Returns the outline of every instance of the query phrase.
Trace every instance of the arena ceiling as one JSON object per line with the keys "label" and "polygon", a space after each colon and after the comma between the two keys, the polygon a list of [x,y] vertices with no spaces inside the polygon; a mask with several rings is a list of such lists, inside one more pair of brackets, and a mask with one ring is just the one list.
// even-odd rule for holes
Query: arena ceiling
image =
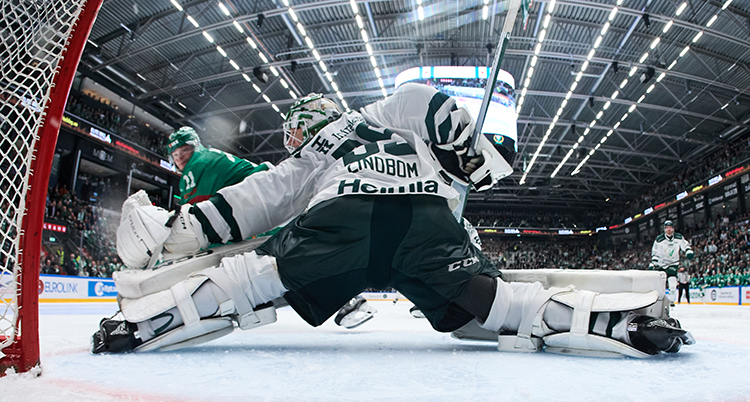
{"label": "arena ceiling", "polygon": [[[524,98],[518,118],[519,141],[514,174],[500,182],[490,193],[472,194],[471,200],[539,206],[602,206],[605,201],[620,205],[747,132],[750,127],[750,0],[695,1],[669,0],[560,0],[532,2],[525,28],[519,11],[502,67],[516,79],[516,99]],[[188,124],[198,128],[204,142],[255,161],[278,162],[288,155],[282,144],[281,117],[297,96],[319,91],[352,110],[383,98],[383,92],[392,93],[396,74],[410,67],[442,65],[488,65],[507,13],[508,2],[493,0],[320,0],[111,0],[103,2],[79,71],[111,87],[177,125]],[[265,84],[253,75],[258,66],[268,78]],[[643,84],[640,77],[651,72],[653,76]]]}

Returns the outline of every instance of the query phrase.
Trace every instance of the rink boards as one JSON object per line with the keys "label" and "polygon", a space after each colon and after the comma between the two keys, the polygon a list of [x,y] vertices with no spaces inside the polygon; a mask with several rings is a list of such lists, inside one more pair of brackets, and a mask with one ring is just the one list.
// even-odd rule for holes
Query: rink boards
{"label": "rink boards", "polygon": [[[109,278],[96,278],[53,275],[40,275],[39,290],[39,302],[111,302],[116,301],[117,291],[113,280]],[[733,286],[720,288],[690,289],[691,303],[699,303],[723,305],[750,305],[750,287]],[[362,294],[366,299],[376,301],[408,301],[403,295],[393,292],[363,292]],[[8,303],[10,295],[2,291],[7,289],[11,279],[10,275],[0,275],[0,296]]]}

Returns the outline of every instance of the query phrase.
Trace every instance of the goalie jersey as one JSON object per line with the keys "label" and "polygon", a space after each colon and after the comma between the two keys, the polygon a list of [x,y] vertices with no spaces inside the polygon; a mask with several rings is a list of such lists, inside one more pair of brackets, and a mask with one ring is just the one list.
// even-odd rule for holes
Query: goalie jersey
{"label": "goalie jersey", "polygon": [[683,237],[680,233],[675,233],[671,238],[662,233],[655,240],[652,249],[652,262],[657,268],[662,269],[673,268],[679,265],[679,251],[688,252],[692,252],[690,245]]}
{"label": "goalie jersey", "polygon": [[287,159],[271,170],[253,174],[237,185],[224,188],[208,201],[197,203],[191,211],[201,222],[210,242],[215,243],[240,240],[268,230],[286,222],[313,206],[329,199],[350,195],[371,195],[376,196],[418,194],[434,195],[448,200],[451,208],[458,202],[458,194],[443,177],[438,162],[433,159],[425,140],[447,145],[453,141],[458,123],[450,120],[450,112],[456,110],[455,100],[425,85],[404,84],[389,98],[363,108],[360,112],[346,113],[310,138]]}

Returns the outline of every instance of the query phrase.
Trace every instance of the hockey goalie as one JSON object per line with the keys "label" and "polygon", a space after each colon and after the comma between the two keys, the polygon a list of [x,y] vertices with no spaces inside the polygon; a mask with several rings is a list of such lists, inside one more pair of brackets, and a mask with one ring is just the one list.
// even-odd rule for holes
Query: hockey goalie
{"label": "hockey goalie", "polygon": [[480,137],[475,157],[467,152],[475,124],[466,109],[457,108],[454,100],[430,87],[405,83],[390,97],[354,112],[342,113],[334,103],[314,93],[299,100],[291,108],[284,123],[285,143],[292,155],[273,169],[257,173],[178,214],[132,200],[126,201],[117,240],[118,254],[129,267],[141,269],[159,255],[191,255],[211,243],[236,242],[289,221],[281,230],[251,252],[224,252],[211,256],[195,257],[196,267],[180,264],[116,278],[123,319],[104,319],[94,337],[94,353],[175,349],[204,342],[232,332],[236,326],[246,330],[276,321],[275,306],[281,298],[312,326],[320,325],[365,288],[394,287],[415,304],[437,332],[457,331],[459,338],[495,338],[501,351],[550,351],[582,355],[644,357],[665,352],[675,352],[694,341],[675,319],[669,318],[660,273],[576,273],[540,271],[524,275],[499,272],[471,241],[467,233],[451,212],[459,196],[449,184],[456,179],[481,192],[511,173],[512,150],[493,145],[486,137]]}

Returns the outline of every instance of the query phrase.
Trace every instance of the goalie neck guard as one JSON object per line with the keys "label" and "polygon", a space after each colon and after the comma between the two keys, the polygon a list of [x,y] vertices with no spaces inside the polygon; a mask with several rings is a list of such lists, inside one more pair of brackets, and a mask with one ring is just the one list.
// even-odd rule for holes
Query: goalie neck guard
{"label": "goalie neck guard", "polygon": [[285,119],[284,126],[284,144],[287,150],[292,153],[329,123],[336,120],[341,117],[341,112],[335,103],[328,99],[324,98],[322,94],[311,93],[295,102],[290,109]]}

